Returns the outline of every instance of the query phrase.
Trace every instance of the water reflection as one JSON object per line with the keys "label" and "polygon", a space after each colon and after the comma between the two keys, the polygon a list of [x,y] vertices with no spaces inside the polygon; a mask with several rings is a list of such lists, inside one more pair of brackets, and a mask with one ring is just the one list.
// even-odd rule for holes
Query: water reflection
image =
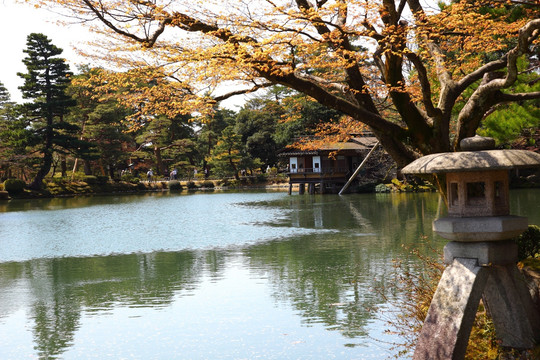
{"label": "water reflection", "polygon": [[[266,358],[327,358],[330,354],[339,358],[361,357],[369,353],[374,359],[388,356],[369,340],[384,329],[374,327],[374,312],[368,311],[384,304],[386,299],[396,295],[390,285],[396,280],[391,264],[392,258],[408,256],[401,245],[413,244],[427,252],[431,251],[431,224],[438,205],[436,194],[363,196],[274,196],[241,202],[240,207],[249,213],[261,208],[271,211],[249,223],[247,216],[242,222],[256,229],[247,233],[251,238],[236,241],[235,245],[210,249],[190,245],[190,249],[85,257],[64,257],[0,263],[0,354],[2,358],[18,358],[35,354],[42,358],[77,358],[77,352],[90,352],[98,358],[117,358],[135,351],[137,359],[150,350],[149,358],[252,358],[258,356]],[[129,337],[135,329],[136,336],[160,339],[158,343],[119,345],[119,339],[110,347],[94,344],[97,338]],[[33,338],[29,347],[20,329],[20,310],[25,313],[22,320]],[[254,233],[269,228],[282,236],[252,238]],[[290,228],[326,230],[291,235]],[[285,342],[293,334],[302,340]],[[220,350],[216,357],[208,354],[216,347]],[[101,334],[96,334],[96,317],[99,321]],[[383,294],[374,290],[385,284]],[[183,344],[181,357],[177,352],[179,344]],[[221,243],[218,234],[214,234],[217,244]],[[58,207],[49,203],[44,208]],[[183,234],[194,238],[198,234]],[[113,357],[111,351],[119,352]]]}

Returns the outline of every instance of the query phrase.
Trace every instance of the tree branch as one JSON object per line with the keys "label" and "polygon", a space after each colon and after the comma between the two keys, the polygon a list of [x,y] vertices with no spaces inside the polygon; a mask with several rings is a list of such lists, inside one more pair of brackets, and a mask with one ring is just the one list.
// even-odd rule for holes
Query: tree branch
{"label": "tree branch", "polygon": [[[529,47],[532,43],[540,34],[540,19],[536,19],[530,21],[520,29],[518,37],[518,44],[506,53],[506,65],[507,73],[485,72],[483,76],[483,81],[471,96],[461,111],[458,117],[458,135],[456,138],[455,147],[463,137],[473,136],[487,110],[500,101],[493,96],[499,93],[500,90],[508,87],[515,83],[518,74],[517,63],[518,58],[529,51]],[[532,93],[535,99],[535,93]]]}
{"label": "tree branch", "polygon": [[214,101],[219,102],[227,99],[237,95],[242,95],[251,93],[261,89],[269,87],[275,85],[271,83],[266,83],[264,84],[257,84],[252,87],[248,89],[243,89],[229,92],[213,98]]}
{"label": "tree branch", "polygon": [[538,92],[524,93],[515,93],[513,94],[501,93],[500,97],[502,101],[500,102],[513,102],[529,100],[540,99],[540,91],[536,91]]}
{"label": "tree branch", "polygon": [[440,109],[436,109],[433,104],[431,97],[432,93],[431,91],[431,87],[427,73],[427,70],[424,65],[421,61],[417,54],[411,52],[407,52],[406,55],[409,60],[413,63],[418,72],[418,77],[420,82],[422,93],[423,102],[428,116],[433,117],[437,117],[441,115]]}

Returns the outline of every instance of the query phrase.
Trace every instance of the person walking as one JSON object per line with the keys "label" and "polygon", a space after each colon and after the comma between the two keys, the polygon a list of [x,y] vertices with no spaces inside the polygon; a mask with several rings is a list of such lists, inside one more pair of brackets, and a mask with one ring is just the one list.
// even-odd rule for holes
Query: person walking
{"label": "person walking", "polygon": [[153,172],[151,168],[147,173],[147,181],[150,182],[153,180]]}

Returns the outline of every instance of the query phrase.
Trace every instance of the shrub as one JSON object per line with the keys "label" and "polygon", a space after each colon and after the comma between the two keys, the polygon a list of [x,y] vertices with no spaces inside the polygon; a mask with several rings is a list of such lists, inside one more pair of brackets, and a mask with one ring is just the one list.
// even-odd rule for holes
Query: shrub
{"label": "shrub", "polygon": [[186,185],[188,189],[197,189],[197,187],[196,183],[192,181],[188,181]]}
{"label": "shrub", "polygon": [[11,194],[18,194],[23,192],[26,186],[26,184],[23,180],[15,179],[7,179],[3,184],[5,191],[7,191]]}
{"label": "shrub", "polygon": [[267,175],[265,174],[257,174],[256,177],[256,182],[259,183],[263,183],[267,181]]}
{"label": "shrub", "polygon": [[109,180],[109,176],[103,176],[100,175],[96,176],[96,177],[98,184],[102,185],[107,184]]}
{"label": "shrub", "polygon": [[142,190],[148,190],[148,189],[145,183],[141,182],[140,182],[135,185],[137,185],[137,189]]}
{"label": "shrub", "polygon": [[86,175],[83,177],[83,181],[90,185],[94,185],[98,183],[97,177],[93,175]]}
{"label": "shrub", "polygon": [[381,193],[386,192],[390,192],[390,188],[385,184],[378,184],[375,188],[375,192]]}
{"label": "shrub", "polygon": [[520,235],[515,239],[518,245],[518,261],[521,261],[530,257],[534,258],[538,255],[540,255],[540,227],[533,225],[529,225],[527,230]]}
{"label": "shrub", "polygon": [[170,191],[182,191],[182,189],[183,189],[181,184],[180,181],[176,180],[172,180],[168,182],[168,187]]}
{"label": "shrub", "polygon": [[57,185],[67,184],[69,182],[67,178],[63,177],[52,177],[51,180],[51,182]]}
{"label": "shrub", "polygon": [[215,186],[213,182],[209,180],[205,180],[202,184],[202,187],[207,188],[214,188]]}
{"label": "shrub", "polygon": [[136,184],[140,182],[140,180],[139,178],[134,176],[134,175],[130,173],[127,173],[121,176],[121,181],[128,182]]}

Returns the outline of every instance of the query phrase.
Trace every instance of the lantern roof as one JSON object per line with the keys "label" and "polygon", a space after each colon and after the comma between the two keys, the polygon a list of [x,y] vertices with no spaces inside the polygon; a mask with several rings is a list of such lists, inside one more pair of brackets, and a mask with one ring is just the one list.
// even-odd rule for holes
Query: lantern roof
{"label": "lantern roof", "polygon": [[440,153],[424,156],[414,161],[402,169],[403,174],[425,174],[474,171],[499,170],[506,170],[518,168],[533,167],[540,166],[540,154],[527,150],[479,150],[488,145],[494,144],[490,138],[476,137],[463,139],[461,143],[462,148],[466,150],[478,150],[480,151],[468,151]]}

